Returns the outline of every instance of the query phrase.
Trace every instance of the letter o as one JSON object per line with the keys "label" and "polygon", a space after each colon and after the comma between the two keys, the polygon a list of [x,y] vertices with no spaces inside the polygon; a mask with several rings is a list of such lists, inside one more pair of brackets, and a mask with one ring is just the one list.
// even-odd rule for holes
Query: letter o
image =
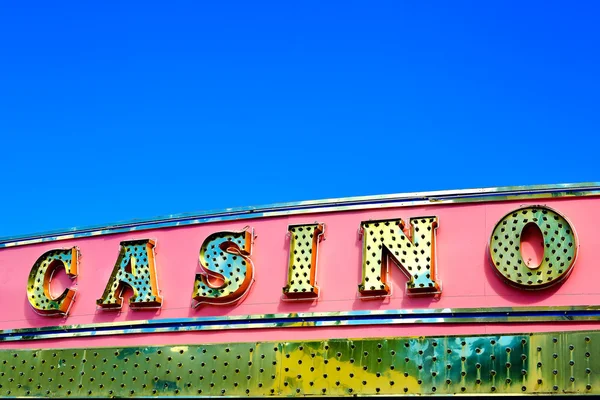
{"label": "letter o", "polygon": [[[556,211],[544,206],[528,206],[509,212],[494,227],[489,244],[489,250],[493,267],[498,275],[504,279],[507,284],[520,288],[532,290],[546,288],[564,280],[569,276],[575,263],[578,247],[576,233],[569,221]],[[530,224],[536,224],[542,234],[544,251],[541,263],[537,266],[527,266],[522,256],[521,247],[521,238],[523,229]]]}

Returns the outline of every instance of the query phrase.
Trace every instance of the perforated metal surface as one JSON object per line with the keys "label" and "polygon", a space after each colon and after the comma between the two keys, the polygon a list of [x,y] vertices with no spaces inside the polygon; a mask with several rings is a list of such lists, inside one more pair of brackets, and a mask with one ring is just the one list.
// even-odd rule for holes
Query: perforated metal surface
{"label": "perforated metal surface", "polygon": [[162,299],[159,294],[154,257],[154,241],[147,239],[122,242],[119,255],[107,285],[101,298],[97,300],[97,305],[104,309],[121,309],[123,300],[122,293],[125,287],[132,288],[133,294],[129,300],[129,306],[133,308],[152,308],[161,307]]}
{"label": "perforated metal surface", "polygon": [[595,331],[538,334],[393,338],[296,342],[278,342],[127,348],[24,350],[0,350],[0,396],[59,397],[225,396],[289,396],[322,395],[331,396],[429,394],[544,394],[551,393],[600,394],[600,333]]}
{"label": "perforated metal surface", "polygon": [[283,288],[283,292],[288,298],[297,299],[313,299],[318,297],[319,289],[316,285],[316,278],[318,247],[319,242],[324,232],[324,224],[317,224],[299,225],[289,226],[290,242],[290,253],[288,267],[288,280],[287,285]]}
{"label": "perforated metal surface", "polygon": [[70,289],[65,289],[62,294],[57,297],[52,296],[50,288],[50,284],[53,276],[57,269],[62,267],[70,278],[74,279],[78,273],[78,249],[75,247],[70,249],[60,249],[48,251],[38,258],[31,270],[28,280],[27,295],[29,302],[37,313],[45,315],[67,315],[75,296],[76,292]]}
{"label": "perforated metal surface", "polygon": [[212,234],[203,242],[200,252],[200,262],[203,268],[203,272],[195,276],[193,299],[196,303],[225,304],[233,303],[241,299],[248,291],[253,281],[253,266],[249,256],[252,250],[252,242],[253,236],[252,231],[245,230],[239,232],[225,231]]}
{"label": "perforated metal surface", "polygon": [[435,294],[440,292],[440,286],[436,278],[435,233],[437,226],[437,217],[419,217],[410,219],[411,230],[410,237],[403,232],[405,225],[402,219],[394,220],[366,221],[361,223],[361,230],[363,243],[362,274],[362,281],[359,287],[359,292],[364,296],[377,296],[389,294],[390,288],[387,282],[388,276],[388,258],[398,265],[408,278],[407,287],[408,294]]}
{"label": "perforated metal surface", "polygon": [[[492,262],[498,274],[510,284],[521,288],[532,289],[540,289],[557,283],[565,279],[569,274],[574,265],[578,246],[574,229],[568,221],[556,211],[544,206],[531,206],[515,210],[501,219],[494,228],[489,245]],[[542,232],[544,251],[542,262],[538,265],[531,265],[523,259],[521,248],[521,236],[524,229],[528,224],[533,224]]]}

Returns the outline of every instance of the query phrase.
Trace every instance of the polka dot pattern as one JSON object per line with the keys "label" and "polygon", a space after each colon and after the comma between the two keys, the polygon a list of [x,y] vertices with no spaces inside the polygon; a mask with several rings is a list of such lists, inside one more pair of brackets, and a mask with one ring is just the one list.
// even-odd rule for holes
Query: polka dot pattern
{"label": "polka dot pattern", "polygon": [[388,257],[408,276],[407,289],[408,294],[433,294],[441,292],[439,283],[436,279],[435,250],[435,233],[439,219],[435,217],[419,217],[410,219],[411,229],[410,239],[404,232],[404,223],[401,219],[393,220],[371,221],[362,222],[363,246],[362,281],[358,288],[362,296],[378,296],[390,294],[387,265]]}
{"label": "polka dot pattern", "polygon": [[27,296],[30,304],[37,313],[45,315],[55,315],[62,316],[67,315],[75,296],[75,290],[69,289],[65,289],[61,295],[55,298],[51,294],[50,285],[53,274],[60,268],[64,268],[69,277],[73,279],[77,276],[78,264],[78,249],[76,247],[69,249],[64,249],[52,250],[45,253],[36,261],[30,273],[28,280]]}
{"label": "polka dot pattern", "polygon": [[235,232],[225,231],[212,234],[203,242],[200,252],[200,262],[205,273],[196,274],[193,298],[197,303],[226,304],[238,301],[248,291],[253,280],[253,268],[252,263],[248,256],[251,254],[252,242],[252,232],[248,231]]}
{"label": "polka dot pattern", "polygon": [[162,304],[162,299],[159,294],[157,280],[154,255],[154,241],[148,239],[121,242],[120,253],[106,288],[101,298],[97,300],[97,305],[104,309],[120,309],[122,305],[122,293],[126,287],[131,288],[133,293],[129,300],[129,307],[134,308],[159,308]]}
{"label": "polka dot pattern", "polygon": [[287,298],[300,299],[313,299],[318,297],[319,289],[316,285],[317,253],[319,238],[323,236],[324,228],[324,224],[314,224],[289,226],[290,242],[290,251],[288,267],[288,280],[287,284],[283,289],[283,293]]}
{"label": "polka dot pattern", "polygon": [[[504,216],[496,225],[491,236],[489,247],[492,264],[499,276],[512,286],[528,289],[541,289],[552,285],[565,279],[569,274],[574,266],[578,245],[574,230],[570,223],[559,213],[545,206],[529,206],[512,211]],[[544,251],[542,262],[537,266],[528,265],[523,258],[521,250],[522,231],[528,224],[535,224],[542,234]]]}

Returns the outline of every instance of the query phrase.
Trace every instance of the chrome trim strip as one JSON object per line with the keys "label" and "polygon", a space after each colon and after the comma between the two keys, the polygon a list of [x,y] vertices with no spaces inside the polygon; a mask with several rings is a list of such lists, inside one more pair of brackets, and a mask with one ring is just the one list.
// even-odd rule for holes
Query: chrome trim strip
{"label": "chrome trim strip", "polygon": [[71,239],[164,228],[202,224],[224,221],[272,217],[276,216],[367,209],[461,203],[474,203],[513,200],[522,198],[537,199],[560,197],[600,196],[600,182],[590,182],[588,183],[524,186],[513,186],[490,188],[437,191],[327,199],[323,200],[279,203],[264,206],[231,208],[195,213],[174,214],[150,219],[133,220],[106,225],[102,225],[11,237],[0,238],[0,248],[20,246],[38,243]]}
{"label": "chrome trim strip", "polygon": [[348,326],[412,324],[465,323],[495,323],[508,322],[515,323],[581,321],[600,321],[600,306],[562,306],[556,307],[475,308],[441,309],[384,310],[275,314],[228,316],[130,321],[124,322],[41,327],[37,328],[13,329],[0,331],[0,342],[60,338],[99,336],[144,333],[179,332],[233,329],[274,328]]}

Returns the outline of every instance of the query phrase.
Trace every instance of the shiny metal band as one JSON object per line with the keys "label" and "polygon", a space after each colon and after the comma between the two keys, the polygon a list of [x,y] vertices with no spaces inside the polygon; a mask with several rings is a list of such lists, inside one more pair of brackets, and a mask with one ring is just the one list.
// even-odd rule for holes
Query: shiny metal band
{"label": "shiny metal band", "polygon": [[412,324],[419,323],[428,324],[451,323],[499,323],[503,322],[520,323],[574,321],[600,321],[600,306],[564,306],[560,307],[473,308],[451,309],[374,310],[360,311],[252,315],[147,320],[93,324],[5,330],[0,332],[0,341],[11,341],[115,335],[145,333],[177,332],[234,329],[314,327]]}
{"label": "shiny metal band", "polygon": [[0,397],[124,397],[187,396],[191,397],[236,396],[262,397],[321,396],[497,394],[600,394],[600,331],[581,331],[574,332],[471,336],[411,337],[349,340],[345,339],[298,342],[239,343],[206,345],[79,349],[0,350]]}
{"label": "shiny metal band", "polygon": [[63,240],[154,229],[202,224],[214,222],[313,213],[412,206],[435,205],[442,204],[490,202],[520,199],[540,199],[562,197],[600,196],[600,183],[591,183],[501,187],[493,188],[423,192],[388,195],[370,196],[284,203],[258,207],[231,208],[200,213],[177,214],[146,220],[137,220],[107,225],[56,231],[24,236],[0,238],[0,248]]}

